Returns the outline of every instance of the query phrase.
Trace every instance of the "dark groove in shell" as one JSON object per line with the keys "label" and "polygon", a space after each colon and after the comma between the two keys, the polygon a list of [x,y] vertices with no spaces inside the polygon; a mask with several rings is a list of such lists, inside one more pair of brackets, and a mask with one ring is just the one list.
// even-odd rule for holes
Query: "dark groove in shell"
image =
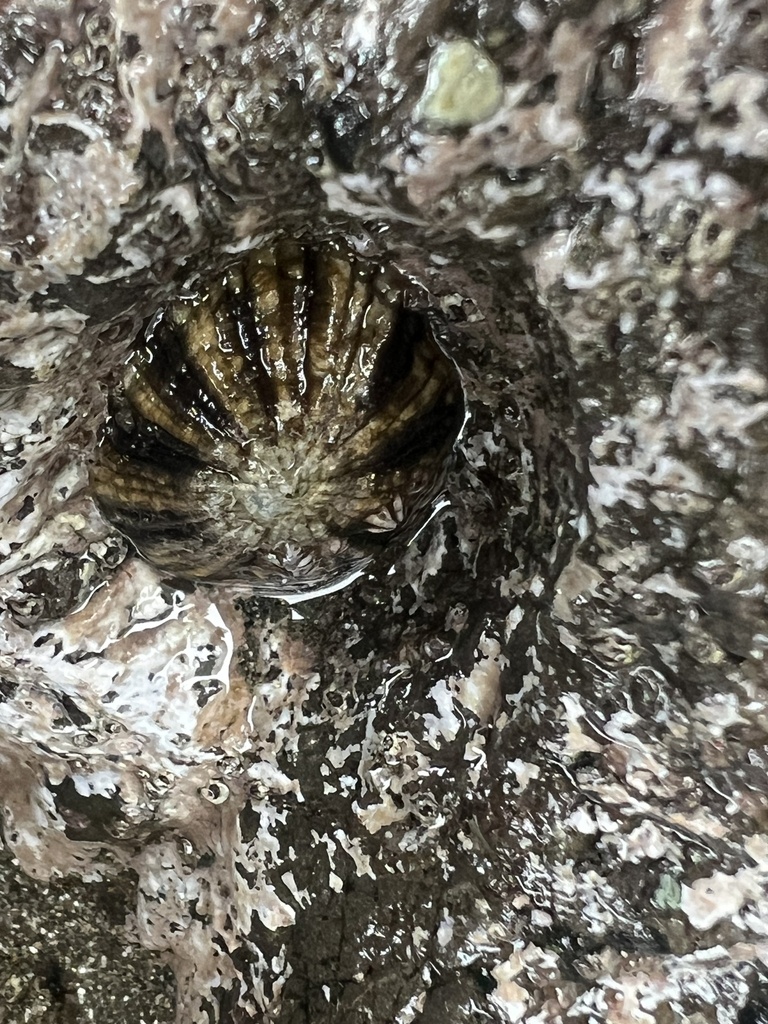
{"label": "dark groove in shell", "polygon": [[429,315],[404,306],[402,281],[331,246],[318,251],[285,243],[252,252],[193,299],[179,300],[160,310],[139,336],[123,382],[110,398],[109,419],[91,475],[95,496],[105,516],[160,570],[185,578],[243,583],[264,594],[302,594],[335,583],[366,565],[384,541],[417,528],[438,494],[465,412],[457,368],[437,343]]}

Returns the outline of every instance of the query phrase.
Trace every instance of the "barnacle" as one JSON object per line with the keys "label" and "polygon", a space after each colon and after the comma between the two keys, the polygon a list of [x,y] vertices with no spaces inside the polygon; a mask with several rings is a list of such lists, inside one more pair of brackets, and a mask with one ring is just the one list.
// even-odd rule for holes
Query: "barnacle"
{"label": "barnacle", "polygon": [[159,570],[188,579],[241,583],[265,595],[300,595],[333,585],[365,567],[388,540],[411,533],[429,513],[440,490],[464,416],[463,391],[456,366],[439,345],[432,315],[407,306],[403,279],[332,245],[316,250],[289,242],[253,251],[200,288],[197,294],[174,301],[153,316],[136,341],[123,382],[110,397],[110,413],[91,473],[94,495],[104,515]]}

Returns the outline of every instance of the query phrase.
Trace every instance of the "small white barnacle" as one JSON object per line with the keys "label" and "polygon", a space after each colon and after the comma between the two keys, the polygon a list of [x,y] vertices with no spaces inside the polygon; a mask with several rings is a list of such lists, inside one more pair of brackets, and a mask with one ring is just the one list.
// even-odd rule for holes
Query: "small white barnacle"
{"label": "small white barnacle", "polygon": [[404,279],[333,244],[318,249],[285,242],[253,251],[202,286],[197,295],[181,297],[158,311],[139,334],[123,380],[110,396],[110,414],[91,471],[93,494],[103,514],[158,570],[184,579],[240,583],[263,595],[300,595],[331,586],[363,569],[392,537],[414,532],[427,517],[440,490],[464,417],[464,397],[458,370],[438,342],[431,315],[408,305]]}

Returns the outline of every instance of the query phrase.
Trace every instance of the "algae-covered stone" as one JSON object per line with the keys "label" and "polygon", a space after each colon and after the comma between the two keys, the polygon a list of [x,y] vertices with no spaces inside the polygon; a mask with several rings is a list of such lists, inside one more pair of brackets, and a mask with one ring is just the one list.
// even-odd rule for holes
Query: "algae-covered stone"
{"label": "algae-covered stone", "polygon": [[476,45],[468,39],[458,39],[440,43],[430,58],[425,88],[417,108],[417,115],[435,124],[448,127],[471,126],[487,119],[500,107],[503,93],[501,76],[496,64]]}

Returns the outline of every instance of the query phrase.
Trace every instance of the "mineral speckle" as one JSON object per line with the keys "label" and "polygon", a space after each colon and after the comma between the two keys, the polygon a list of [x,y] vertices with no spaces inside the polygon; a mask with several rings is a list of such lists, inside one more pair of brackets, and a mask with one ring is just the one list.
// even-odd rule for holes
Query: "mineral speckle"
{"label": "mineral speckle", "polygon": [[497,67],[474,43],[464,38],[438,44],[429,61],[425,87],[417,108],[417,114],[436,126],[451,127],[471,126],[488,119],[501,105],[503,93],[502,81]]}
{"label": "mineral speckle", "polygon": [[4,1021],[55,1024],[74,1024],[81,1021],[122,1021],[126,1024],[171,1024],[175,1018],[172,974],[155,955],[140,946],[135,932],[133,884],[128,877],[90,885],[72,877],[43,885],[30,880],[7,853],[3,853],[0,898],[0,1015]]}
{"label": "mineral speckle", "polygon": [[[766,316],[765,17],[755,4],[638,0],[559,3],[366,0],[363,4],[95,0],[87,4],[10,1],[0,13],[0,602],[0,763],[4,844],[39,887],[37,930],[50,933],[42,887],[120,885],[135,936],[174,970],[178,1019],[191,1023],[448,1021],[745,1024],[765,1016],[768,850],[766,703]],[[164,580],[123,547],[90,500],[86,470],[107,399],[139,324],[178,290],[243,251],[285,235],[318,244],[340,235],[363,256],[389,261],[412,278],[448,318],[470,411],[446,504],[397,562],[320,601],[297,606]],[[487,119],[453,129],[418,116],[432,53],[464,39],[499,70],[504,96]],[[44,989],[33,954],[9,1019],[21,1021],[72,992],[70,971],[93,964],[96,937],[85,928]],[[130,968],[111,974],[120,998],[93,1011],[100,1024],[125,1023],[125,998],[143,1014],[144,976]]]}

